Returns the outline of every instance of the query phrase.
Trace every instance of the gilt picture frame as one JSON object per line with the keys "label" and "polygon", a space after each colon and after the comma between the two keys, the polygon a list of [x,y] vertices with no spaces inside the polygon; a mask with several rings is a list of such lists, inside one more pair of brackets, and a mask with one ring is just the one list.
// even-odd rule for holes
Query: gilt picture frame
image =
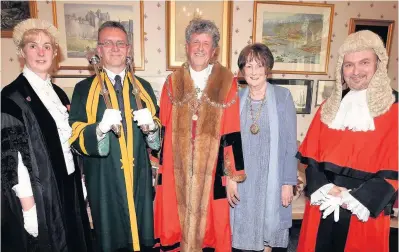
{"label": "gilt picture frame", "polygon": [[12,38],[13,28],[20,22],[26,19],[31,18],[37,18],[37,1],[1,1],[1,38]]}
{"label": "gilt picture frame", "polygon": [[349,34],[362,30],[369,30],[375,33],[380,36],[384,43],[384,45],[387,51],[388,57],[390,53],[393,36],[395,21],[393,20],[385,20],[367,19],[351,18],[350,21],[349,26],[349,30],[348,34]]}
{"label": "gilt picture frame", "polygon": [[[87,49],[94,51],[97,45],[98,33],[98,28],[103,22],[111,20],[116,20],[120,21],[127,31],[129,43],[133,52],[135,70],[144,70],[144,18],[143,1],[113,1],[86,2],[78,1],[53,1],[52,4],[54,23],[60,31],[60,47],[61,51],[57,57],[57,64],[58,74],[63,76],[67,75],[71,72],[71,75],[82,73],[87,74],[92,69],[86,58]],[[66,71],[64,70],[78,70],[78,71]]]}
{"label": "gilt picture frame", "polygon": [[216,54],[216,60],[226,67],[230,68],[231,35],[232,17],[232,2],[227,0],[223,1],[166,1],[166,22],[167,70],[174,70],[182,66],[185,61],[186,63],[186,53],[185,46],[186,42],[185,35],[185,29],[191,20],[196,17],[207,19],[214,21],[216,25],[219,29],[220,35],[219,47]]}

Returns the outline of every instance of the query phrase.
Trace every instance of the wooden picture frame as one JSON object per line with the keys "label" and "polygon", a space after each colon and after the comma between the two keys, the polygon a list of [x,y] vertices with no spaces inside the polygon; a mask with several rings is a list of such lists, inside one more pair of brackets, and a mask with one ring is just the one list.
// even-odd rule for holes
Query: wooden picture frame
{"label": "wooden picture frame", "polygon": [[61,88],[62,88],[68,97],[70,101],[72,101],[72,97],[76,84],[90,76],[91,75],[58,75],[56,76],[52,76],[52,82],[56,84]]}
{"label": "wooden picture frame", "polygon": [[323,102],[325,100],[331,95],[336,82],[336,80],[318,80],[317,84],[316,95],[315,107],[316,107],[320,106]]}
{"label": "wooden picture frame", "polygon": [[253,43],[258,42],[267,45],[273,54],[275,61],[272,73],[315,75],[322,75],[328,73],[328,66],[330,55],[330,43],[332,30],[334,11],[334,4],[274,1],[254,1],[253,26]]}
{"label": "wooden picture frame", "polygon": [[369,30],[375,33],[381,37],[384,43],[384,45],[387,51],[388,56],[389,56],[391,48],[391,46],[393,38],[394,27],[395,21],[393,20],[384,20],[366,19],[352,18],[350,19],[349,30],[349,34],[362,30]]}
{"label": "wooden picture frame", "polygon": [[214,21],[219,30],[220,34],[219,48],[217,52],[217,60],[225,67],[230,68],[231,37],[232,15],[232,2],[228,0],[211,2],[207,1],[173,1],[166,1],[166,29],[167,65],[167,70],[174,70],[180,67],[186,60],[186,53],[185,46],[186,42],[185,37],[185,29],[189,22],[194,17],[200,17]]}
{"label": "wooden picture frame", "polygon": [[[79,70],[79,72],[92,69],[86,58],[86,48],[96,49],[98,34],[97,30],[102,23],[109,20],[120,20],[127,30],[129,41],[133,50],[135,70],[144,70],[144,18],[143,1],[135,1],[123,2],[125,1],[106,2],[58,1],[53,0],[52,5],[53,11],[54,25],[59,28],[60,36],[60,51],[57,57],[57,69],[60,70],[58,74],[64,76],[69,74],[65,70]],[[72,74],[76,74],[76,71],[72,71]]]}
{"label": "wooden picture frame", "polygon": [[1,1],[1,38],[12,38],[13,30],[15,26],[22,21],[29,18],[37,18],[37,1]]}
{"label": "wooden picture frame", "polygon": [[271,85],[276,85],[287,88],[291,93],[295,106],[297,114],[311,114],[312,89],[313,85],[313,80],[299,79],[269,79],[267,80]]}

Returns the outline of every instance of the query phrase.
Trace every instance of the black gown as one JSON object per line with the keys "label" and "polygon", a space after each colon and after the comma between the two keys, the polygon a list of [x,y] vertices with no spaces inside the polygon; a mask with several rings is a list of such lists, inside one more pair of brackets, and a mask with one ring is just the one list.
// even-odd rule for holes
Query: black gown
{"label": "black gown", "polygon": [[[82,190],[80,169],[75,161],[75,172],[68,175],[56,124],[54,120],[25,77],[21,74],[14,82],[2,89],[1,96],[1,180],[2,184],[1,205],[1,251],[55,251],[67,251],[78,252],[93,251],[89,222]],[[18,152],[20,152],[24,164],[27,168],[30,176],[32,188],[37,210],[39,236],[35,238],[25,231],[20,201],[11,188],[18,183]],[[69,105],[69,101],[65,93],[58,86],[52,85],[64,106]]]}

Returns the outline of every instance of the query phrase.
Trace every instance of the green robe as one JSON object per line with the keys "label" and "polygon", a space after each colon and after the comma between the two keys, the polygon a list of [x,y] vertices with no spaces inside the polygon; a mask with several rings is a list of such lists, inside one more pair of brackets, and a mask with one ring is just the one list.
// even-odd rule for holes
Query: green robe
{"label": "green robe", "polygon": [[[141,246],[150,246],[154,245],[153,224],[153,200],[152,175],[145,137],[136,122],[132,120],[131,110],[138,110],[132,86],[126,75],[123,87],[126,120],[128,136],[119,138],[112,132],[108,132],[103,140],[97,142],[96,129],[97,125],[101,120],[106,107],[103,98],[99,93],[101,88],[95,76],[90,77],[78,83],[74,90],[70,115],[70,123],[73,129],[73,133],[70,141],[73,147],[83,154],[83,165],[89,200],[95,233],[102,251],[113,251],[119,248],[133,249],[133,243],[136,242],[136,251],[138,242],[133,230],[132,223],[137,223],[139,242]],[[148,107],[152,113],[155,121],[159,124],[158,114],[159,110],[153,90],[148,82],[136,76],[140,87],[143,107]],[[118,106],[114,89],[108,78],[104,73],[113,108]],[[128,200],[133,204],[134,197],[134,211],[129,207]],[[129,181],[133,177],[133,186]],[[130,107],[125,106],[130,100]]]}

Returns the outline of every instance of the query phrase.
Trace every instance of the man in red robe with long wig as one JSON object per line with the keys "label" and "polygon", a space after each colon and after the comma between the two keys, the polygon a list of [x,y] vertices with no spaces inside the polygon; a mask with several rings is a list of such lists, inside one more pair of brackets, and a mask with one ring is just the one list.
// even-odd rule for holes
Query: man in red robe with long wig
{"label": "man in red robe with long wig", "polygon": [[[389,251],[390,213],[397,193],[398,165],[398,93],[391,88],[391,82],[387,74],[388,56],[381,38],[373,32],[366,30],[350,34],[340,48],[336,71],[336,84],[331,95],[317,112],[311,124],[306,137],[299,149],[297,156],[303,164],[308,165],[306,169],[307,186],[306,193],[310,199],[306,204],[297,252],[341,252],[385,252]],[[342,92],[343,83],[349,87],[349,92]]]}

